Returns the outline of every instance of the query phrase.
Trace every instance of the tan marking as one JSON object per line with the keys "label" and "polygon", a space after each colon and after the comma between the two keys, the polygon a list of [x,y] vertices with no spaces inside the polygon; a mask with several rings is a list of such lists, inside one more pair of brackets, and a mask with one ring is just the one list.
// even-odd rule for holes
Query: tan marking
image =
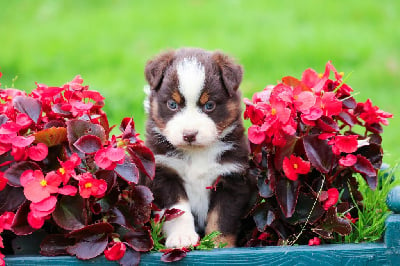
{"label": "tan marking", "polygon": [[176,103],[181,104],[182,102],[182,98],[179,92],[178,91],[174,91],[172,95],[172,98]]}
{"label": "tan marking", "polygon": [[151,117],[154,121],[157,127],[161,130],[163,130],[165,127],[165,122],[159,117],[158,110],[158,106],[156,98],[153,98],[151,102],[151,108],[150,113]]}
{"label": "tan marking", "polygon": [[206,104],[209,100],[209,94],[207,92],[203,92],[200,98],[200,104],[202,105]]}
{"label": "tan marking", "polygon": [[239,113],[241,112],[241,108],[240,105],[234,102],[230,101],[229,103],[228,101],[226,111],[228,114],[227,118],[221,122],[217,124],[218,131],[221,133],[222,133],[224,129],[231,125],[231,124],[237,120],[238,114]]}
{"label": "tan marking", "polygon": [[[207,225],[205,231],[206,234],[209,234],[215,231],[220,231],[219,224],[219,211],[216,207],[208,214],[207,221]],[[236,246],[236,236],[231,234],[226,235],[222,234],[215,239],[215,242],[217,248],[221,242],[222,245],[224,243],[228,245],[224,246],[227,248]]]}

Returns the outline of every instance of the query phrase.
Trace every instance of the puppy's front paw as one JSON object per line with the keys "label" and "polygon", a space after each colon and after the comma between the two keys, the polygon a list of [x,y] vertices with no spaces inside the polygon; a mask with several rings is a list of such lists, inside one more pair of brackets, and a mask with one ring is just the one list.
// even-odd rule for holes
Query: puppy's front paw
{"label": "puppy's front paw", "polygon": [[193,246],[197,244],[199,240],[199,236],[195,231],[187,230],[180,230],[169,235],[166,240],[165,246],[168,248],[180,248],[184,247]]}

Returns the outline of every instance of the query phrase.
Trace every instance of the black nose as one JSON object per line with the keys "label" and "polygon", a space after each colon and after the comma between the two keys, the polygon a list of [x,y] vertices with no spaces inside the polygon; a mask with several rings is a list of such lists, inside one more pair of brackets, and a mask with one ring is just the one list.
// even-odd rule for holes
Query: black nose
{"label": "black nose", "polygon": [[183,134],[183,140],[186,142],[191,143],[195,141],[196,141],[196,137],[198,133],[198,131],[184,131]]}

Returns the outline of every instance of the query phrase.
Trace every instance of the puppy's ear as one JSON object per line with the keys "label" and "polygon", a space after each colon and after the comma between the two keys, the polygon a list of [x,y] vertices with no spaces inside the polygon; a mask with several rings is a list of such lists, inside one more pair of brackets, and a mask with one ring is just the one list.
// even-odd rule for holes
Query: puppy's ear
{"label": "puppy's ear", "polygon": [[176,52],[172,50],[163,53],[148,61],[145,68],[145,75],[146,79],[149,84],[151,89],[155,90],[158,89],[161,84],[166,68],[172,63],[175,53]]}
{"label": "puppy's ear", "polygon": [[226,55],[218,51],[212,55],[212,59],[216,62],[221,72],[222,80],[230,97],[235,93],[239,86],[242,80],[243,73],[243,69],[241,65],[237,64],[233,59]]}

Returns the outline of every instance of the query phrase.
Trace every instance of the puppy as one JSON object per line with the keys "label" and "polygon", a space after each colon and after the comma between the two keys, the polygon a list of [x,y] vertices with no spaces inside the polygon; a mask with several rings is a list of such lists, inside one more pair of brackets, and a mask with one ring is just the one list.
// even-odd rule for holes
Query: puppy
{"label": "puppy", "polygon": [[195,245],[201,236],[216,230],[222,232],[218,241],[234,247],[241,219],[250,196],[251,185],[246,174],[248,158],[248,146],[241,117],[241,95],[238,89],[242,79],[242,67],[234,62],[230,57],[219,52],[211,52],[193,48],[186,48],[160,54],[148,62],[145,68],[145,75],[150,88],[148,100],[148,118],[146,126],[146,145],[155,153],[156,165],[156,174],[151,186],[157,206],[163,210],[174,208],[184,211],[184,215],[164,223],[163,230],[168,248],[181,247]]}

